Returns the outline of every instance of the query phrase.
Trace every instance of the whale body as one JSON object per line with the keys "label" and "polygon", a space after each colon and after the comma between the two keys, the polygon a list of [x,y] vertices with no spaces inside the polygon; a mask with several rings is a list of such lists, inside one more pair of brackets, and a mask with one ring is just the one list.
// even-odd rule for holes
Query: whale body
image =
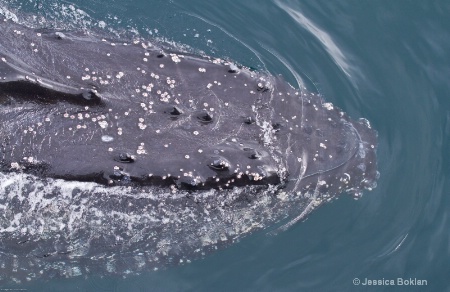
{"label": "whale body", "polygon": [[114,40],[94,33],[34,29],[0,18],[0,281],[25,281],[40,277],[48,278],[86,275],[133,274],[171,264],[185,263],[202,256],[206,252],[232,243],[248,234],[291,218],[303,219],[314,209],[344,192],[359,195],[365,189],[375,188],[378,175],[376,161],[377,134],[366,119],[353,120],[337,107],[305,89],[295,89],[280,77],[254,71],[226,60],[162,49],[145,40]]}

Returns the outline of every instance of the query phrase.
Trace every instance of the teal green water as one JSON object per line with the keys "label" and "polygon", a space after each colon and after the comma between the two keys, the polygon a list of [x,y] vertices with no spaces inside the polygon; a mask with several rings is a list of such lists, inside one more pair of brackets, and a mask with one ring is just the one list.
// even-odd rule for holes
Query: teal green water
{"label": "teal green water", "polygon": [[[138,32],[143,35],[190,46],[196,52],[202,51],[209,55],[232,58],[245,65],[284,75],[292,85],[302,80],[310,90],[317,91],[355,118],[366,117],[379,134],[378,161],[381,176],[377,188],[356,201],[346,195],[316,211],[305,221],[276,236],[268,236],[263,232],[251,235],[235,245],[187,265],[124,279],[74,279],[31,283],[13,287],[33,291],[308,291],[450,291],[450,50],[450,1],[243,1],[177,0],[167,1],[145,0],[86,0],[70,1],[55,0],[1,1],[1,6],[46,19],[54,26],[94,28],[100,20],[106,23],[105,29],[117,32]],[[377,280],[417,279],[428,281],[426,286],[379,286],[353,285],[354,278]]]}

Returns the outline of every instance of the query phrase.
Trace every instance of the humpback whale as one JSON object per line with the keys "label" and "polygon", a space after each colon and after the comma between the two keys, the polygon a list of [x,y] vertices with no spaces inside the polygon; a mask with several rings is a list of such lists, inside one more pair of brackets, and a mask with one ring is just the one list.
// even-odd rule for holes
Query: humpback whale
{"label": "humpback whale", "polygon": [[377,134],[366,119],[353,120],[340,109],[317,94],[293,87],[281,77],[252,70],[231,61],[162,48],[144,39],[119,40],[92,32],[33,29],[0,17],[0,281],[23,281],[41,278],[84,276],[90,273],[98,275],[121,275],[134,274],[172,264],[187,263],[211,251],[235,242],[247,234],[294,218],[293,222],[303,219],[315,208],[345,192],[359,196],[363,190],[375,188],[378,177],[376,158]]}

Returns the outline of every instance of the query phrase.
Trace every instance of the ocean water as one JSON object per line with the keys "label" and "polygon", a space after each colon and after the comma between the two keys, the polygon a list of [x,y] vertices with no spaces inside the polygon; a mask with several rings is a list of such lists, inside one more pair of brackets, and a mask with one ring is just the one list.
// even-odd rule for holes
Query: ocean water
{"label": "ocean water", "polygon": [[[0,288],[23,289],[30,291],[320,291],[450,291],[450,126],[450,1],[260,1],[256,0],[236,1],[177,0],[167,1],[147,0],[123,1],[0,0],[1,11],[20,15],[38,27],[61,27],[67,29],[96,29],[119,35],[137,35],[173,43],[195,52],[235,60],[249,67],[283,75],[293,85],[303,84],[311,90],[319,93],[355,118],[366,117],[378,132],[378,165],[381,174],[377,188],[356,200],[344,194],[337,200],[316,210],[306,220],[275,236],[269,236],[263,231],[248,236],[238,243],[186,265],[174,267],[127,278],[81,278],[39,281]],[[427,282],[425,286],[405,285],[410,278]],[[381,280],[376,287],[365,285],[366,280]]]}

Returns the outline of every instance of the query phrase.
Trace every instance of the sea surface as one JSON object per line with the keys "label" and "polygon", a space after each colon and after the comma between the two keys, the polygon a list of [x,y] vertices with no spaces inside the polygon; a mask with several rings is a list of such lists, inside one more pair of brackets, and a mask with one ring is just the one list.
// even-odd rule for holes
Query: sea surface
{"label": "sea surface", "polygon": [[[377,188],[356,200],[344,193],[339,199],[316,210],[306,220],[275,236],[268,235],[263,231],[250,235],[234,245],[187,264],[127,278],[80,278],[40,281],[0,288],[28,291],[343,291],[450,291],[450,16],[450,1],[371,1],[209,0],[80,0],[74,1],[52,0],[0,0],[0,13],[19,17],[38,27],[102,30],[121,36],[139,36],[174,44],[189,51],[233,60],[258,70],[266,70],[273,74],[281,74],[294,86],[304,85],[311,91],[320,93],[327,100],[340,107],[353,118],[367,118],[378,132],[378,165],[381,174]],[[374,280],[376,285],[367,285],[367,280]]]}

